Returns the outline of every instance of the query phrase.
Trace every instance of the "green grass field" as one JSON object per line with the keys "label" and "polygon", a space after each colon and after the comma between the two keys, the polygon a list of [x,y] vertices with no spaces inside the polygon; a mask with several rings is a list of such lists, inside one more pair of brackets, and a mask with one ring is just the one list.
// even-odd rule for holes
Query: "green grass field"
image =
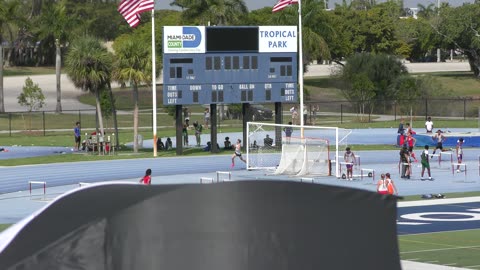
{"label": "green grass field", "polygon": [[400,255],[402,260],[406,260],[457,267],[462,267],[470,269],[480,269],[480,229],[470,230],[447,232],[412,235],[407,235],[399,236]]}

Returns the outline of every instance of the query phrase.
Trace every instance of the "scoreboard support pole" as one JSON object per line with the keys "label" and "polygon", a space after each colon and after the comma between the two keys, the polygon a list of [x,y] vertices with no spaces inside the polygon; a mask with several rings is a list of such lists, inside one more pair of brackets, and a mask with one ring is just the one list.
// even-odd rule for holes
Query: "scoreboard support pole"
{"label": "scoreboard support pole", "polygon": [[211,147],[210,151],[213,153],[218,153],[219,151],[217,144],[217,104],[210,104],[210,129],[211,127],[210,133],[211,133],[210,137]]}
{"label": "scoreboard support pole", "polygon": [[182,131],[183,127],[182,114],[182,105],[175,105],[175,109],[176,129],[176,155],[182,155],[183,153],[183,144]]}
{"label": "scoreboard support pole", "polygon": [[[280,102],[275,102],[275,123],[278,124],[282,124],[283,122],[282,103]],[[280,127],[276,127],[275,130],[275,145],[277,149],[281,149],[282,141],[282,130]]]}

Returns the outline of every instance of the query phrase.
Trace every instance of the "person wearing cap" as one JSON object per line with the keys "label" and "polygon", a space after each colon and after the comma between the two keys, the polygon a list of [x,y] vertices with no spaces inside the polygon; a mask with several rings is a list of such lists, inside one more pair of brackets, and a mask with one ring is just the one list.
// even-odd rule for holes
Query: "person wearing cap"
{"label": "person wearing cap", "polygon": [[[457,163],[460,164],[461,164],[463,159],[463,146],[464,140],[463,138],[459,138],[459,141],[458,139],[456,147]],[[457,173],[460,173],[460,165],[457,165]]]}
{"label": "person wearing cap", "polygon": [[437,149],[440,149],[440,151],[443,151],[443,143],[446,139],[446,138],[443,134],[443,133],[439,128],[436,133],[432,138],[437,143],[435,148],[433,152],[434,155]]}

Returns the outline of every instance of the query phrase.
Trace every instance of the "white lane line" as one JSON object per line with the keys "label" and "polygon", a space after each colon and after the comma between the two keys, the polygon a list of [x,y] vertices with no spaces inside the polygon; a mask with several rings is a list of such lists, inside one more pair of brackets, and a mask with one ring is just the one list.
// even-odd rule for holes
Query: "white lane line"
{"label": "white lane line", "polygon": [[444,199],[435,199],[423,201],[418,201],[398,202],[397,205],[398,208],[405,207],[420,206],[439,205],[450,204],[461,203],[480,202],[480,196],[475,196],[477,197],[471,197]]}
{"label": "white lane line", "polygon": [[456,247],[446,248],[434,249],[422,250],[412,251],[400,252],[400,254],[408,254],[419,253],[426,252],[443,251],[449,250],[464,249],[473,249],[480,248],[480,246],[478,245],[476,246],[472,246]]}

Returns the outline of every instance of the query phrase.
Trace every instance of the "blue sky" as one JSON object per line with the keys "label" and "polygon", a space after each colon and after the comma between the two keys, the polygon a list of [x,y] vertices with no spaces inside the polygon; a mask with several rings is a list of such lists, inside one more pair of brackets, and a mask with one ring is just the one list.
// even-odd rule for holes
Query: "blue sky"
{"label": "blue sky", "polygon": [[[249,10],[252,10],[262,8],[266,6],[272,6],[279,0],[244,0],[246,3]],[[437,4],[437,0],[404,0],[405,7],[417,7],[418,3],[428,6],[430,3]],[[169,0],[156,0],[156,9],[172,9],[169,5],[171,1]],[[449,2],[451,5],[456,6],[460,5],[464,3],[473,3],[475,0],[439,0],[442,2]],[[342,0],[329,0],[329,8],[334,7],[335,3],[342,3]],[[387,0],[377,0],[377,2],[383,2]],[[347,0],[348,3],[351,0]]]}

